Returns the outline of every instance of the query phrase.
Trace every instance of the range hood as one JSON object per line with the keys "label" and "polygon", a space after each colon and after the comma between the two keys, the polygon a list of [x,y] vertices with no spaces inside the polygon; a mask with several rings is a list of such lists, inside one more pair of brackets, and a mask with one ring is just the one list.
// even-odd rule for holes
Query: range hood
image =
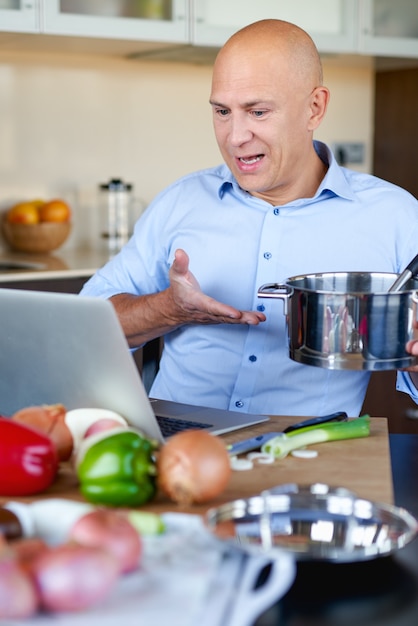
{"label": "range hood", "polygon": [[133,60],[150,60],[165,61],[203,65],[212,65],[220,48],[210,47],[195,46],[191,44],[184,45],[175,45],[171,47],[157,48],[129,53],[125,58]]}

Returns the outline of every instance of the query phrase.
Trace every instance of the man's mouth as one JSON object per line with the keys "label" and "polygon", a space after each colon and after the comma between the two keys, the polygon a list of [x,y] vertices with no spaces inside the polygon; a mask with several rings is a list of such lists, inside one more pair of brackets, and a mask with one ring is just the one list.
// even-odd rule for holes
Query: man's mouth
{"label": "man's mouth", "polygon": [[262,154],[258,154],[260,155],[256,155],[247,157],[241,157],[240,156],[239,161],[246,165],[251,165],[259,161],[263,158],[264,155]]}

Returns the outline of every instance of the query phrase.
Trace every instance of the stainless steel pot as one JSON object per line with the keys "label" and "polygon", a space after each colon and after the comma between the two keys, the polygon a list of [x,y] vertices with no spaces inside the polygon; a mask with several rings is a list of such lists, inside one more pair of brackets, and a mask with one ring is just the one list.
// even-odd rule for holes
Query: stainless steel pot
{"label": "stainless steel pot", "polygon": [[262,285],[258,291],[258,297],[282,299],[287,322],[290,358],[300,363],[331,369],[368,370],[386,370],[403,368],[418,364],[418,359],[406,352],[406,342],[414,337],[414,328],[417,328],[418,278],[411,278],[399,292],[387,292],[398,275],[386,273],[351,272],[323,273],[296,276],[286,279],[284,284],[274,283]]}

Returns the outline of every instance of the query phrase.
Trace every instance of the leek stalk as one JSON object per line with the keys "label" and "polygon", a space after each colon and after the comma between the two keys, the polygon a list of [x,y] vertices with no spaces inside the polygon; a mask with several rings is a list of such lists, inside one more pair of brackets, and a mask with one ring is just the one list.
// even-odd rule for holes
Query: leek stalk
{"label": "leek stalk", "polygon": [[291,433],[274,437],[266,442],[261,448],[262,452],[273,455],[275,458],[280,459],[285,457],[293,450],[317,443],[354,438],[367,437],[370,433],[370,415],[366,415],[346,421],[326,423],[319,427],[315,426],[306,427]]}

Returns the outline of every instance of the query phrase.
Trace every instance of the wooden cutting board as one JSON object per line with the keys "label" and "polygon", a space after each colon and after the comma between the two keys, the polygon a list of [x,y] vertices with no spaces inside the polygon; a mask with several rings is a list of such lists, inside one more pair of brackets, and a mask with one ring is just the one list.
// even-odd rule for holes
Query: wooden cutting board
{"label": "wooden cutting board", "polygon": [[[152,502],[142,508],[160,513],[170,511],[204,514],[208,508],[240,498],[245,498],[259,493],[263,490],[282,484],[293,483],[304,485],[320,482],[333,487],[344,487],[353,491],[359,496],[371,500],[388,504],[393,503],[393,490],[387,420],[373,417],[371,421],[371,432],[369,437],[365,438],[322,443],[310,447],[318,451],[318,457],[311,459],[305,459],[289,456],[270,465],[262,465],[255,463],[253,469],[246,471],[234,471],[227,487],[221,496],[206,505],[195,505],[188,507],[179,507],[160,494]],[[76,477],[71,465],[63,465],[53,486],[38,497],[60,497],[83,500],[78,487]],[[231,443],[270,431],[280,431],[290,424],[306,418],[275,416],[268,422],[230,433],[222,436],[226,443]],[[22,501],[30,501],[34,498],[21,498]],[[0,502],[7,500],[1,497]]]}
{"label": "wooden cutting board", "polygon": [[[293,483],[304,485],[320,482],[335,487],[344,487],[353,491],[360,497],[389,504],[393,504],[393,488],[387,419],[372,417],[370,437],[322,443],[308,446],[318,452],[318,456],[310,459],[297,458],[290,455],[283,459],[275,461],[273,465],[256,465],[252,471],[234,472],[228,493],[222,495],[226,499],[236,491],[247,496],[278,484]],[[281,429],[304,418],[273,417],[268,424],[261,424],[246,430],[224,436],[228,444],[251,436],[251,432],[257,434]]]}

